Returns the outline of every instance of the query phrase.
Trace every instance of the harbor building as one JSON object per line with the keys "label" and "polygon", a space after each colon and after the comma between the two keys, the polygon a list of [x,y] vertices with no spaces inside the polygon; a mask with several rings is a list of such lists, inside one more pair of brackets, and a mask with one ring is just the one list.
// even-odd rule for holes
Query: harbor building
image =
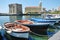
{"label": "harbor building", "polygon": [[38,13],[36,14],[41,14],[41,13],[43,10],[42,5],[42,1],[41,3],[40,1],[39,6],[30,6],[25,8],[25,14],[35,14]]}
{"label": "harbor building", "polygon": [[29,14],[33,13],[34,14],[35,13],[39,13],[40,8],[38,7],[34,7],[36,6],[32,7],[26,7],[25,10],[25,14]]}
{"label": "harbor building", "polygon": [[22,14],[22,4],[16,4],[18,3],[14,4],[9,4],[9,13],[12,14]]}

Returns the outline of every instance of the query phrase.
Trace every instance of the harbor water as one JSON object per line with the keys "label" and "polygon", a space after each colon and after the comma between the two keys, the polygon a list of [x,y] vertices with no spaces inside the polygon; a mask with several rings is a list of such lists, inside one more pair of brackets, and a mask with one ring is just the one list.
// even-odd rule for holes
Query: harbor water
{"label": "harbor water", "polygon": [[[26,20],[24,19],[29,20],[32,18],[43,18],[40,16],[0,16],[0,26],[2,26],[2,29],[4,27],[4,23],[7,22],[13,22],[17,20]],[[40,36],[30,33],[29,38],[28,40],[48,40],[51,36],[52,38],[52,34],[53,35],[57,32],[58,32],[59,29],[54,28],[50,28],[48,29],[47,30],[47,35],[43,35],[42,37],[42,35]],[[11,39],[10,38],[9,36],[8,38],[5,36],[5,32],[4,29],[0,30],[0,39],[5,40],[9,40],[7,39],[13,40]],[[14,40],[15,40],[15,39],[14,38]]]}

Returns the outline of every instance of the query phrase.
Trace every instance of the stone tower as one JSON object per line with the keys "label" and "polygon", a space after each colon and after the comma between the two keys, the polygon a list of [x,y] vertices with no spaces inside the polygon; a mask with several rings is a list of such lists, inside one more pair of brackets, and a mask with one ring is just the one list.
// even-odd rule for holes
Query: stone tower
{"label": "stone tower", "polygon": [[9,13],[12,14],[22,14],[22,4],[9,4]]}

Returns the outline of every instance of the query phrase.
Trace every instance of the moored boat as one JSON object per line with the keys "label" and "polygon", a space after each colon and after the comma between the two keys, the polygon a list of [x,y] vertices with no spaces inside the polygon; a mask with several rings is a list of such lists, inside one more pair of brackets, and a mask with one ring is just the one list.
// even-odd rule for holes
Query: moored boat
{"label": "moored boat", "polygon": [[53,25],[58,21],[49,19],[37,18],[31,18],[30,20],[41,23],[50,23],[48,24]]}
{"label": "moored boat", "polygon": [[4,26],[6,27],[4,27],[6,34],[7,35],[8,35],[13,38],[21,38],[19,39],[24,38],[28,39],[29,38],[29,34],[30,28],[26,26],[20,25],[22,24],[10,23],[5,23]]}
{"label": "moored boat", "polygon": [[31,31],[40,35],[40,34],[43,35],[47,35],[47,28],[50,26],[49,23],[40,23],[28,20],[27,21],[25,20],[16,20],[15,22],[19,23],[25,26],[28,26],[31,30]]}
{"label": "moored boat", "polygon": [[50,19],[55,20],[60,19],[60,15],[58,14],[48,14],[44,17],[47,19]]}
{"label": "moored boat", "polygon": [[46,20],[55,20],[57,24],[60,20],[60,14],[47,14],[45,17]]}

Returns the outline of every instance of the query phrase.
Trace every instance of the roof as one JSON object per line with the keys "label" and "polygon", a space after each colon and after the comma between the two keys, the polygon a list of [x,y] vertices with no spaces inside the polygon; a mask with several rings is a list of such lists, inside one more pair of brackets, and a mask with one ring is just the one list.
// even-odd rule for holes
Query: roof
{"label": "roof", "polygon": [[28,6],[30,7],[25,7],[28,8],[40,8],[37,6]]}

